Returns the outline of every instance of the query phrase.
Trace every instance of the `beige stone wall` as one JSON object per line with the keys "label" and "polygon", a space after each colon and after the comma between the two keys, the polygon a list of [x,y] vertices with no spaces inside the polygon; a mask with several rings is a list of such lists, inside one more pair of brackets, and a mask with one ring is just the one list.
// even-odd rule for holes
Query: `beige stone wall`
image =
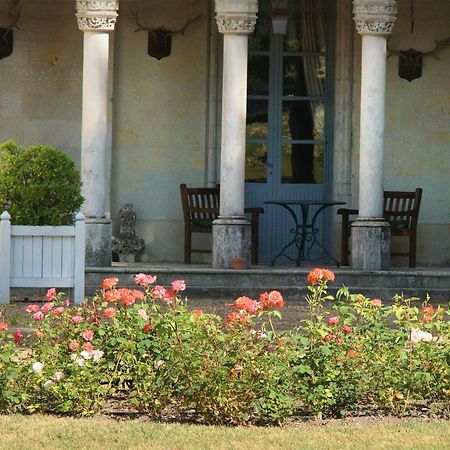
{"label": "beige stone wall", "polygon": [[[20,30],[14,30],[14,50],[12,56],[0,60],[0,142],[13,137],[21,145],[43,144],[52,145],[67,151],[79,165],[80,160],[81,100],[82,78],[82,35],[78,30],[74,14],[75,3],[63,1],[38,1],[22,0],[22,13],[18,23]],[[5,26],[8,21],[7,14],[9,2],[0,1],[0,26]]]}
{"label": "beige stone wall", "polygon": [[[111,37],[111,98],[112,124],[111,175],[111,212],[114,230],[118,231],[118,214],[122,204],[133,202],[138,216],[137,233],[145,238],[147,250],[139,257],[143,261],[183,260],[183,226],[179,190],[179,183],[201,186],[205,183],[206,129],[209,81],[209,31],[210,23],[209,2],[205,0],[146,0],[136,1],[120,0],[119,20]],[[21,145],[46,144],[63,149],[80,165],[83,34],[78,29],[75,16],[75,0],[22,0],[22,14],[19,22],[20,30],[15,31],[13,56],[0,60],[0,142],[12,138]],[[137,26],[131,13],[139,8],[141,23],[151,28],[165,27],[174,30],[181,29],[188,19],[201,13],[201,17],[187,29],[184,36],[175,34],[172,39],[172,54],[159,62],[147,54],[148,33],[144,31],[135,32]],[[8,2],[0,0],[0,27],[7,22]]]}
{"label": "beige stone wall", "polygon": [[[111,95],[112,124],[111,213],[116,231],[119,208],[124,203],[133,202],[138,216],[137,233],[145,238],[147,248],[141,259],[145,261],[182,261],[183,227],[178,185],[183,182],[198,186],[214,181],[214,155],[217,112],[212,106],[220,99],[220,89],[214,93],[210,86],[220,87],[220,74],[214,73],[215,61],[209,59],[210,29],[215,25],[209,10],[213,2],[208,0],[120,0],[119,22],[112,38]],[[75,23],[75,0],[22,0],[22,15],[16,32],[13,56],[0,60],[0,142],[13,137],[20,145],[48,144],[64,149],[79,165],[80,152],[82,69],[82,34]],[[419,234],[418,264],[450,265],[450,184],[448,180],[450,160],[450,47],[438,54],[440,59],[425,58],[422,78],[410,82],[397,78],[398,57],[393,56],[388,60],[386,136],[385,189],[413,189],[419,186],[424,188]],[[450,36],[450,2],[446,0],[416,0],[415,33],[410,33],[409,0],[399,0],[399,16],[390,44],[393,48],[429,50],[436,41]],[[347,186],[351,184],[351,204],[357,206],[360,54],[360,38],[356,36],[354,48],[352,142],[347,155],[342,151],[336,171],[343,175],[334,191],[347,200]],[[143,23],[151,27],[181,28],[187,19],[201,13],[203,17],[187,30],[185,36],[173,36],[171,56],[160,61],[147,56],[147,33],[137,29],[130,11],[138,8]],[[0,26],[5,23],[8,2],[0,0]],[[351,174],[346,170],[351,153]],[[348,102],[341,98],[342,108],[347,109]],[[405,259],[392,262],[405,264]]]}
{"label": "beige stone wall", "polygon": [[[428,57],[424,59],[422,77],[411,82],[398,78],[398,56],[390,56],[387,65],[385,172],[385,190],[413,190],[418,186],[424,189],[419,222],[418,251],[418,264],[450,266],[450,184],[449,180],[450,158],[450,46],[438,54],[439,59]],[[389,45],[393,49],[407,50],[411,48],[421,51],[427,51],[433,48],[435,41],[450,37],[450,2],[443,0],[415,0],[415,13],[414,34],[410,31],[411,21],[409,0],[398,0],[399,13]],[[353,130],[354,128],[352,171],[353,204],[357,206],[358,170],[360,71],[361,37],[356,37],[355,41]],[[406,265],[406,259],[395,258],[391,263]],[[395,247],[402,246],[402,239],[397,238],[392,241]]]}
{"label": "beige stone wall", "polygon": [[[164,0],[144,2],[121,2],[120,19],[115,30],[115,41],[111,199],[111,213],[115,220],[122,204],[132,202],[137,212],[138,220],[137,232],[146,240],[146,252],[140,257],[144,261],[183,260],[183,227],[179,188],[180,183],[201,187],[205,181],[206,131],[207,112],[209,15],[206,1],[179,0],[168,2]],[[172,52],[170,56],[159,61],[147,55],[148,33],[143,31],[135,32],[137,27],[130,10],[138,10],[141,23],[152,28],[180,29],[188,19],[202,13],[201,18],[190,26],[184,35],[174,35],[172,39]]]}

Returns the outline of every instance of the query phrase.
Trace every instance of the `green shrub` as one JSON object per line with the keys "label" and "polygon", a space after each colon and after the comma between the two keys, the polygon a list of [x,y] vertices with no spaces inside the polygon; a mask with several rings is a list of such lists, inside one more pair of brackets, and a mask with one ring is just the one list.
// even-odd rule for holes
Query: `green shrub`
{"label": "green shrub", "polygon": [[69,157],[57,149],[46,146],[34,146],[24,149],[19,148],[12,140],[0,145],[0,208],[9,212],[13,223],[19,225],[66,225],[74,222],[74,214],[81,206],[84,200],[81,194],[81,182],[80,175],[73,162]]}

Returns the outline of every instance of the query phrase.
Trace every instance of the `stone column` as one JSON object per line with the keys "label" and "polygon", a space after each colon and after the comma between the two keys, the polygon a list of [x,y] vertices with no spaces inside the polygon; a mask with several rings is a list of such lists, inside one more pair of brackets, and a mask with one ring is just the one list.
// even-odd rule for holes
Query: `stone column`
{"label": "stone column", "polygon": [[107,125],[109,36],[108,32],[113,31],[116,22],[118,6],[118,0],[76,0],[78,26],[80,30],[84,32],[83,65],[82,129],[81,150],[81,174],[83,185],[83,194],[85,198],[83,209],[86,219],[86,266],[111,266],[111,250],[112,230],[110,217],[106,216],[107,200]]}
{"label": "stone column", "polygon": [[397,10],[396,1],[392,0],[353,0],[354,19],[358,33],[362,35],[361,111],[360,116],[360,159],[359,182],[359,216],[352,226],[352,266],[357,269],[370,270],[383,270],[389,268],[390,233],[389,224],[383,220],[383,169],[386,71],[386,40],[392,30],[396,17]]}
{"label": "stone column", "polygon": [[220,211],[219,218],[213,222],[213,268],[231,268],[233,257],[244,257],[250,262],[251,246],[251,223],[245,219],[244,213],[245,167],[246,111],[247,81],[248,37],[254,30],[256,22],[258,6],[257,0],[216,0],[215,4],[216,16],[219,32],[224,35],[223,80],[222,115],[221,164],[220,187]]}

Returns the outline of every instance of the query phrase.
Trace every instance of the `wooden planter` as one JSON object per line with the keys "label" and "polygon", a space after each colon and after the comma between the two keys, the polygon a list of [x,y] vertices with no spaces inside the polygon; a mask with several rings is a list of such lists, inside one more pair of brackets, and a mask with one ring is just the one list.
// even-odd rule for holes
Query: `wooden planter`
{"label": "wooden planter", "polygon": [[0,304],[8,304],[10,300],[10,287],[29,288],[73,288],[71,300],[78,304],[84,300],[85,246],[85,225],[83,213],[77,213],[75,225],[65,226],[25,226],[11,225],[9,213],[5,211],[0,217]]}

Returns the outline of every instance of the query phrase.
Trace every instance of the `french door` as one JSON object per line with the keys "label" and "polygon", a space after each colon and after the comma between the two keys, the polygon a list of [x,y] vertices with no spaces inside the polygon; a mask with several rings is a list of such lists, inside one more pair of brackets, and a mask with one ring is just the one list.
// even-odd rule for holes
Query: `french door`
{"label": "french door", "polygon": [[[257,25],[254,33],[249,39],[246,160],[246,206],[263,206],[266,212],[261,216],[260,247],[260,262],[267,264],[289,239],[293,223],[287,211],[277,206],[265,205],[263,201],[299,199],[321,200],[329,196],[331,170],[329,121],[331,100],[330,75],[330,0],[284,0],[288,13],[287,30],[285,34],[274,34],[272,28],[273,11],[270,0],[260,0]],[[321,242],[329,248],[330,242],[330,218],[325,215],[318,222]],[[312,257],[321,256],[313,252]]]}

